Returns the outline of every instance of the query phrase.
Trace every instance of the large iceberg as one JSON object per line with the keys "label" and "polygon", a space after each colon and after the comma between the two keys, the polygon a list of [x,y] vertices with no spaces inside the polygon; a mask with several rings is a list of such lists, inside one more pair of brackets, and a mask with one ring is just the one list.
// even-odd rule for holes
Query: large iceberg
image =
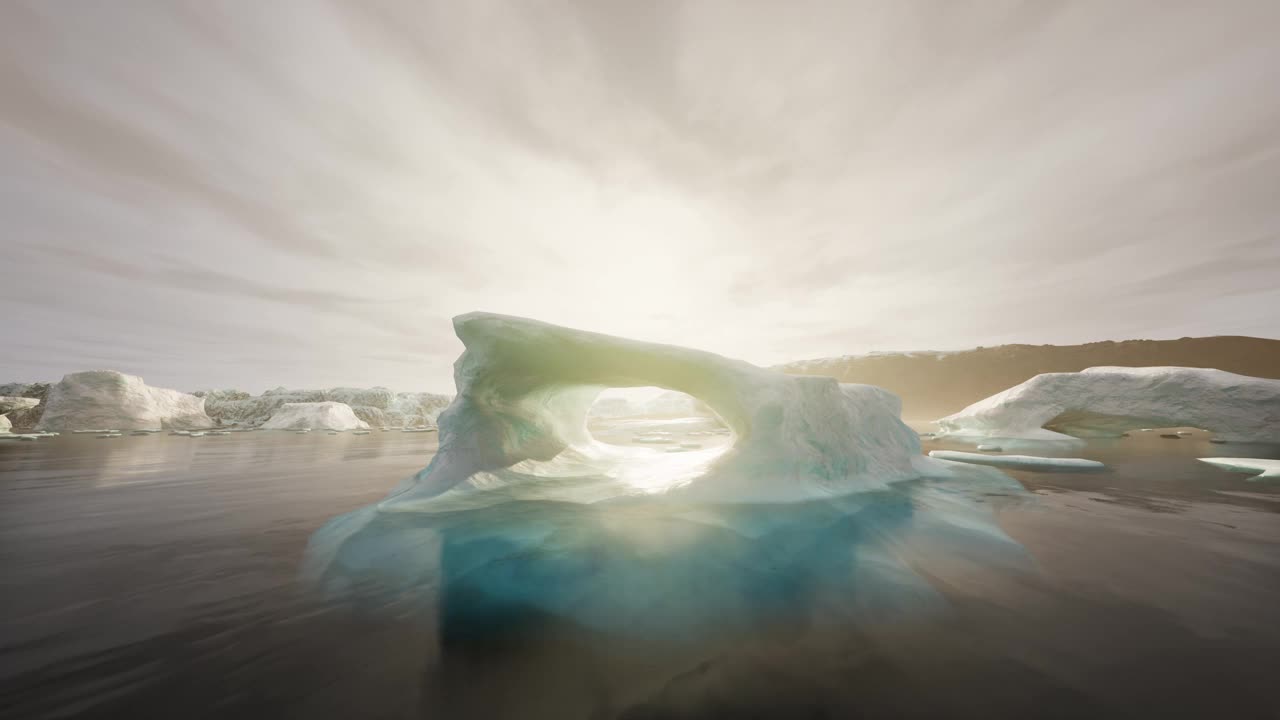
{"label": "large iceberg", "polygon": [[596,397],[606,388],[656,386],[681,392],[705,402],[736,434],[734,446],[697,471],[696,478],[686,473],[676,485],[661,489],[701,499],[723,501],[800,501],[886,487],[889,483],[921,476],[932,463],[921,455],[918,435],[900,420],[898,398],[876,386],[841,384],[830,378],[787,375],[706,352],[570,329],[528,319],[473,312],[454,319],[454,329],[466,348],[455,364],[456,397],[440,417],[440,446],[431,463],[380,505],[385,510],[409,510],[462,483],[488,484],[484,474],[517,466],[536,475],[542,470],[535,464],[565,458],[612,461],[608,451],[588,433],[585,420]]}
{"label": "large iceberg", "polygon": [[1173,367],[1095,367],[1076,373],[1046,373],[1037,376],[937,421],[944,434],[953,437],[998,438],[1056,441],[1090,437],[1117,437],[1129,429],[1189,426],[1211,431],[1223,439],[1237,441],[1280,441],[1280,380],[1250,377],[1212,369]]}
{"label": "large iceberg", "polygon": [[[1022,494],[1021,486],[996,470],[932,460],[921,455],[918,436],[899,420],[897,398],[877,387],[841,384],[830,378],[790,376],[705,352],[585,332],[509,316],[474,313],[455,318],[454,328],[466,348],[455,364],[456,397],[440,418],[440,448],[429,464],[379,503],[335,518],[311,537],[303,577],[318,592],[364,596],[378,590],[376,602],[415,603],[438,619],[444,637],[507,631],[515,623],[550,618],[609,633],[636,634],[655,641],[797,621],[893,615],[940,606],[941,596],[914,568],[909,554],[930,547],[991,561],[1022,562],[1024,555],[991,518],[990,497]],[[731,446],[677,453],[599,443],[586,430],[588,409],[603,388],[655,386],[688,394],[706,404],[733,430]]]}
{"label": "large iceberg", "polygon": [[265,429],[295,430],[320,429],[340,431],[369,429],[369,424],[357,418],[350,406],[343,403],[329,401],[328,402],[292,403],[284,404],[261,426]]}
{"label": "large iceberg", "polygon": [[144,430],[207,428],[215,423],[204,413],[204,399],[180,391],[149,386],[139,377],[108,370],[97,370],[69,374],[49,389],[45,403],[46,407],[36,428],[40,431],[68,431],[90,429]]}

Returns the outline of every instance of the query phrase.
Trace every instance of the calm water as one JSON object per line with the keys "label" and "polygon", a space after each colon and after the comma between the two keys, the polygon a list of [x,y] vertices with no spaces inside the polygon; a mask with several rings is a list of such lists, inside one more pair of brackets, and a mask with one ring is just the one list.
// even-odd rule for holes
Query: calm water
{"label": "calm water", "polygon": [[[1280,486],[1257,483],[1193,460],[1212,455],[1280,457],[1277,446],[1210,445],[1204,435],[1173,441],[1150,434],[1092,444],[1075,454],[1105,461],[1109,470],[1086,474],[1010,472],[1030,492],[985,496],[1001,527],[1027,550],[1033,567],[1013,569],[937,546],[912,552],[912,566],[946,597],[945,610],[877,625],[814,628],[781,622],[723,641],[672,650],[624,643],[548,618],[534,618],[483,636],[445,638],[437,621],[391,603],[378,609],[322,601],[301,591],[295,579],[309,536],[332,517],[374,502],[430,458],[435,435],[391,433],[366,435],[256,433],[207,438],[65,436],[32,443],[0,442],[0,716],[6,717],[604,718],[697,717],[1280,717],[1280,695],[1273,677],[1280,655]],[[926,441],[926,450],[965,447]]]}

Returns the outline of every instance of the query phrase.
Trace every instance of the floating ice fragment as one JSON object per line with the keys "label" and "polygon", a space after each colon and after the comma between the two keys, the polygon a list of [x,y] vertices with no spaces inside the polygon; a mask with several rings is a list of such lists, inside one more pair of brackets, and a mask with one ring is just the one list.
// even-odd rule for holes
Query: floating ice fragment
{"label": "floating ice fragment", "polygon": [[1060,470],[1094,470],[1106,468],[1105,464],[1092,460],[1077,458],[1063,458],[1021,455],[988,455],[967,452],[938,450],[929,452],[930,457],[938,459],[977,464],[1033,470],[1047,469]]}
{"label": "floating ice fragment", "polygon": [[1197,458],[1201,461],[1228,470],[1242,472],[1261,472],[1256,476],[1249,480],[1263,480],[1280,479],[1280,459],[1246,458],[1225,458],[1216,457],[1212,458]]}

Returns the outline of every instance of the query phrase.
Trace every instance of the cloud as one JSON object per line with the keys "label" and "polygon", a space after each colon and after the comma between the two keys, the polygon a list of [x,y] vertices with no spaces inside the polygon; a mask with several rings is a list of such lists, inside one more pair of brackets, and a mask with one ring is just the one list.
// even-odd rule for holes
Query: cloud
{"label": "cloud", "polygon": [[[990,4],[798,2],[343,2],[177,5],[127,1],[66,12],[44,2],[11,3],[0,11],[0,204],[8,256],[23,272],[0,288],[0,299],[24,307],[24,343],[0,362],[5,373],[90,362],[96,342],[183,385],[361,384],[444,389],[457,346],[447,318],[473,309],[489,309],[618,334],[701,347],[761,363],[867,351],[1239,332],[1280,335],[1280,308],[1260,300],[1276,269],[1274,187],[1280,186],[1280,50],[1271,36],[1280,12],[1273,3],[1239,1],[1208,8],[1151,2]],[[165,366],[173,353],[203,360],[184,371]]]}

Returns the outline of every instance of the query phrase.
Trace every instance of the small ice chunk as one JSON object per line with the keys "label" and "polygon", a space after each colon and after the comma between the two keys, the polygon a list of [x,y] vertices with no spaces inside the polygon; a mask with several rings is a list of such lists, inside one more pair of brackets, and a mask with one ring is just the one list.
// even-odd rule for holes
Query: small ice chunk
{"label": "small ice chunk", "polygon": [[1064,458],[1018,455],[992,455],[955,451],[930,451],[929,456],[934,458],[952,461],[1033,470],[1091,470],[1102,469],[1106,467],[1102,462],[1078,458]]}
{"label": "small ice chunk", "polygon": [[990,452],[998,452],[1002,451],[1002,447],[997,445],[989,444],[981,444],[983,445],[978,445],[976,449],[979,451]]}
{"label": "small ice chunk", "polygon": [[1201,461],[1228,470],[1242,472],[1258,472],[1262,473],[1249,480],[1263,480],[1280,479],[1280,459],[1246,458],[1227,458],[1213,457],[1211,458],[1197,458]]}

